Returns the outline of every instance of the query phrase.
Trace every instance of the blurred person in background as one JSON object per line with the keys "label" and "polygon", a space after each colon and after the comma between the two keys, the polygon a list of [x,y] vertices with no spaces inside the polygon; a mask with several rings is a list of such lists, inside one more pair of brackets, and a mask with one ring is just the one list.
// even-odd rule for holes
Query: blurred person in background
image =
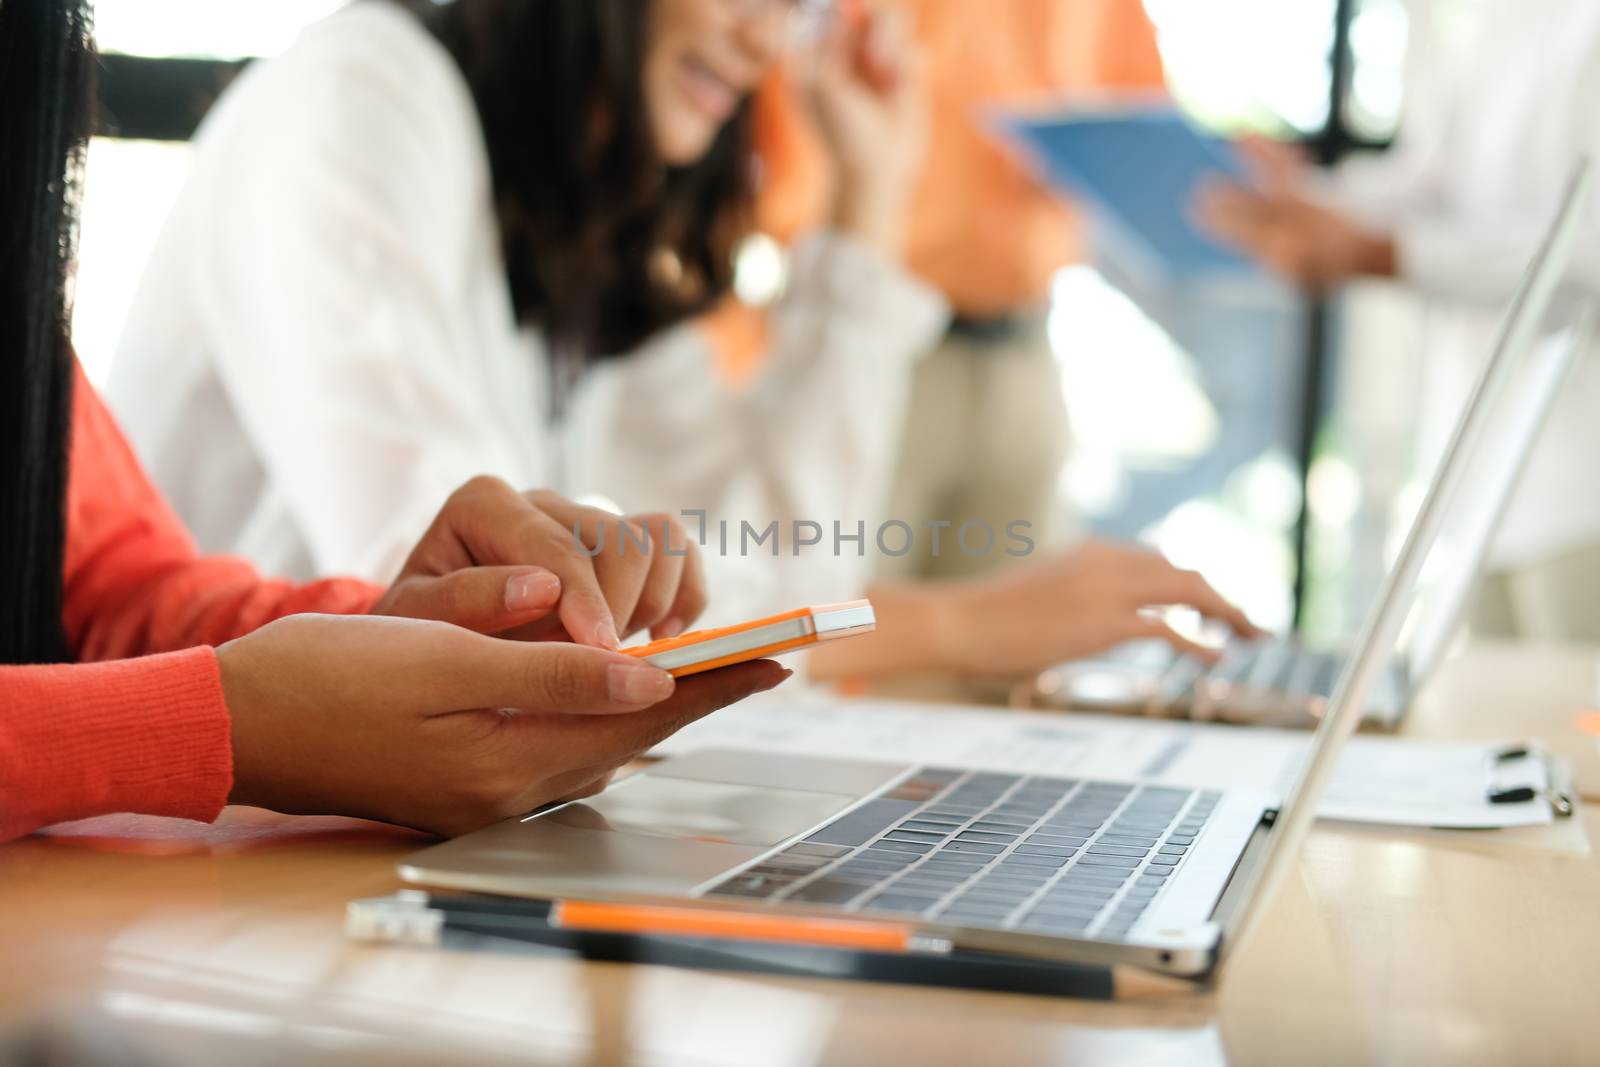
{"label": "blurred person in background", "polygon": [[[1396,147],[1381,157],[1353,160],[1330,175],[1313,174],[1295,149],[1261,139],[1244,142],[1257,177],[1252,186],[1212,186],[1197,201],[1197,215],[1211,230],[1294,283],[1322,293],[1359,278],[1396,279],[1425,297],[1428,318],[1419,438],[1422,470],[1438,459],[1462,403],[1490,350],[1495,329],[1581,155],[1600,156],[1600,6],[1586,0],[1488,0],[1479,19],[1477,43],[1454,64],[1435,64],[1413,89]],[[1600,495],[1593,486],[1592,467],[1600,451],[1600,352],[1591,350],[1577,359],[1505,516],[1468,623],[1476,634],[1600,642]],[[1568,284],[1571,297],[1600,297],[1600,205],[1591,205]]]}
{"label": "blurred person in background", "polygon": [[[112,374],[111,393],[156,476],[208,547],[238,551],[290,574],[333,568],[379,577],[392,573],[438,491],[483,471],[516,484],[553,484],[570,495],[601,494],[634,510],[698,508],[734,524],[866,522],[869,543],[888,497],[912,363],[934,343],[947,320],[944,300],[897,262],[924,134],[915,69],[888,15],[836,18],[814,0],[364,0],[310,28],[281,58],[253,66],[224,94],[197,136],[194,168],[143,277]],[[1249,623],[1197,576],[1139,549],[1097,545],[1037,560],[1001,581],[870,585],[880,631],[812,654],[815,676],[875,676],[912,670],[1019,674],[1141,635],[1192,645],[1143,608],[1181,602],[1249,631]],[[789,290],[773,314],[770,360],[741,388],[717,376],[699,316],[730,291],[736,243],[748,231],[755,175],[748,144],[754,90],[789,47],[802,45],[808,97],[837,172],[822,228],[794,249]],[[860,595],[868,577],[859,543],[794,554],[707,552],[711,623]]]}
{"label": "blurred person in background", "polygon": [[[916,179],[904,248],[909,268],[944,294],[955,314],[936,350],[916,365],[888,513],[906,519],[981,517],[1000,530],[1011,519],[1026,519],[1045,543],[1062,537],[1060,477],[1070,438],[1058,367],[1046,329],[1051,282],[1058,270],[1089,258],[1087,222],[1075,207],[1039,180],[987,125],[992,111],[1116,94],[1163,94],[1164,72],[1153,27],[1140,0],[999,0],[980,4],[941,0],[863,0],[863,5],[903,14],[912,27],[931,104],[929,145]],[[778,72],[762,87],[755,137],[765,179],[758,207],[759,228],[786,242],[811,231],[822,220],[828,182],[848,181],[849,160],[830,160],[801,103]],[[721,309],[708,323],[726,374],[738,380],[750,375],[765,351],[760,308],[734,306]],[[995,564],[996,559],[920,548],[903,556],[879,558],[880,574],[899,577],[973,574]]]}

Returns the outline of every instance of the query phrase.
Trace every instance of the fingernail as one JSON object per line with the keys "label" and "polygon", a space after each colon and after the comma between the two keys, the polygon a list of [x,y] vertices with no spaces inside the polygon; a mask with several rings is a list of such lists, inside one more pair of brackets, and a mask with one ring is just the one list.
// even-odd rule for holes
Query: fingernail
{"label": "fingernail", "polygon": [[660,639],[667,639],[675,637],[684,632],[685,624],[680,618],[672,617],[661,622],[656,628],[657,634]]}
{"label": "fingernail", "polygon": [[643,707],[658,703],[672,694],[675,684],[670,674],[657,668],[642,664],[613,664],[608,669],[608,687],[611,700],[619,704]]}
{"label": "fingernail", "polygon": [[505,606],[508,611],[516,613],[550,605],[560,597],[560,579],[553,573],[543,570],[512,576],[507,582],[505,590]]}
{"label": "fingernail", "polygon": [[596,626],[594,633],[595,641],[602,647],[614,650],[620,648],[620,640],[613,624],[609,622],[603,622]]}

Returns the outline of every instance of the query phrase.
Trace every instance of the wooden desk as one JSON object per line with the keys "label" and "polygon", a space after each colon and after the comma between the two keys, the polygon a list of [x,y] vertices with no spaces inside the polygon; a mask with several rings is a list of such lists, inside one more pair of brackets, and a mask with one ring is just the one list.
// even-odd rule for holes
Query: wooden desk
{"label": "wooden desk", "polygon": [[[297,820],[233,810],[215,828],[123,818],[88,825],[111,840],[35,837],[0,849],[0,999],[6,1022],[51,1043],[65,1063],[89,1057],[136,1063],[494,1063],[764,1065],[909,1063],[1020,1064],[1114,1060],[1119,1063],[1594,1063],[1593,1001],[1600,984],[1600,861],[1587,853],[1478,836],[1320,828],[1257,938],[1239,956],[1218,991],[1152,1004],[1100,1004],[1027,997],[592,964],[519,950],[467,952],[354,946],[341,939],[344,902],[393,890],[392,862],[418,842],[402,832],[339,820]],[[1495,721],[1499,697],[1510,687],[1525,718],[1523,730],[1489,729],[1491,735],[1570,727],[1571,712],[1592,702],[1595,653],[1569,649],[1514,653],[1499,649],[1454,664],[1420,708],[1412,727],[1464,733],[1472,722]],[[1589,835],[1600,835],[1600,815],[1583,814]]]}

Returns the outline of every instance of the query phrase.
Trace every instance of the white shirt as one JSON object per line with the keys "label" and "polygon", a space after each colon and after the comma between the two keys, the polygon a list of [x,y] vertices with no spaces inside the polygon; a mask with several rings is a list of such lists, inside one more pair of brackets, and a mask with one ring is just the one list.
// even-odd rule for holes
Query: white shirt
{"label": "white shirt", "polygon": [[[1395,234],[1401,276],[1429,299],[1428,348],[1423,384],[1420,457],[1430,471],[1490,350],[1498,322],[1552,217],[1577,159],[1586,153],[1600,160],[1600,4],[1590,0],[1490,0],[1467,61],[1421,79],[1395,149],[1381,158],[1353,161],[1336,177],[1334,198],[1368,223]],[[1521,567],[1577,547],[1600,544],[1600,495],[1592,472],[1600,462],[1600,350],[1582,353],[1547,423],[1502,525],[1491,561],[1498,567]],[[1572,299],[1600,299],[1600,203],[1590,207],[1562,303],[1552,314],[1552,323],[1571,314]]]}
{"label": "white shirt", "polygon": [[[671,328],[626,359],[601,364],[577,390],[561,428],[549,420],[549,358],[545,339],[515,323],[499,248],[487,155],[472,98],[455,62],[412,17],[388,2],[359,3],[308,29],[282,57],[252,66],[218,103],[197,137],[194,168],[145,271],[115,362],[108,392],[136,447],[205,550],[243,553],[268,571],[298,577],[335,572],[389,579],[451,490],[477,473],[496,474],[520,488],[551,487],[569,496],[601,494],[629,512],[696,508],[737,523],[876,519],[888,493],[913,361],[936,342],[948,315],[940,296],[841,234],[821,234],[795,249],[789,293],[774,315],[774,351],[762,376],[743,392],[722,385],[697,326]],[[867,561],[827,549],[801,558],[717,558],[715,528],[706,566],[716,622],[859,592]]]}

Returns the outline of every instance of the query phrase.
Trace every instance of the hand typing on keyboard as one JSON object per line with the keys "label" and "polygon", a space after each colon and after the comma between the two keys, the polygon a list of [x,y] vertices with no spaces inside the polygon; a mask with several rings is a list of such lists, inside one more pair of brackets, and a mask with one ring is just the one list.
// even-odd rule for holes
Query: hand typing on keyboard
{"label": "hand typing on keyboard", "polygon": [[877,636],[824,652],[830,656],[856,655],[869,640],[893,640],[894,619],[911,611],[894,601],[909,596],[918,607],[909,633],[924,644],[924,667],[981,675],[1033,673],[1065,661],[1094,655],[1128,641],[1148,638],[1165,642],[1179,651],[1214,661],[1216,651],[1173,627],[1159,607],[1189,607],[1243,638],[1259,639],[1264,633],[1196,572],[1179,569],[1159,554],[1137,546],[1090,541],[1063,552],[1028,561],[994,575],[962,582],[870,591],[880,621]]}

